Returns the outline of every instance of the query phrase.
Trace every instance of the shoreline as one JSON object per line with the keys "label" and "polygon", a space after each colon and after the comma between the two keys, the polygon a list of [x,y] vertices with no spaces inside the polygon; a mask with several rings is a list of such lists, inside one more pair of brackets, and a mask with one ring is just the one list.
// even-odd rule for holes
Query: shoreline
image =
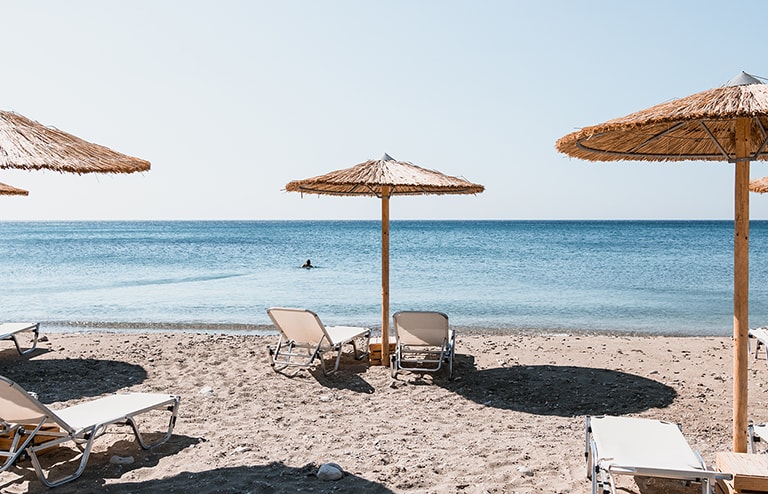
{"label": "shoreline", "polygon": [[[175,322],[118,322],[96,321],[41,321],[40,326],[41,335],[46,332],[60,334],[90,332],[121,333],[170,333],[240,335],[259,336],[278,336],[278,330],[271,324],[215,323]],[[550,336],[565,335],[584,336],[675,337],[686,338],[731,337],[731,334],[692,334],[684,332],[658,331],[587,329],[496,327],[451,325],[452,329],[460,333],[482,336],[487,335],[499,336],[510,335],[537,335]],[[381,336],[380,326],[370,326],[373,336]]]}
{"label": "shoreline", "polygon": [[[129,432],[118,427],[97,441],[82,478],[54,490],[61,494],[88,492],[165,494],[193,490],[199,493],[238,492],[290,493],[310,490],[315,493],[478,494],[586,494],[592,488],[584,473],[584,431],[586,415],[631,415],[681,423],[686,440],[713,467],[716,452],[731,450],[731,338],[723,337],[621,336],[560,334],[506,334],[457,332],[455,378],[450,382],[443,374],[421,376],[405,372],[393,381],[388,368],[343,356],[339,373],[325,377],[318,369],[278,374],[270,368],[266,347],[276,342],[275,336],[262,336],[161,332],[135,333],[90,331],[45,334],[46,338],[29,357],[19,357],[11,343],[0,346],[0,373],[39,395],[42,402],[59,408],[118,391],[146,391],[179,394],[182,401],[172,439],[154,450],[142,451]],[[757,360],[750,356],[750,420],[768,422],[768,366],[763,353]],[[0,473],[0,486],[6,493],[53,492],[41,485],[28,467]],[[640,488],[631,477],[619,477],[617,486],[629,494],[678,492],[666,484]],[[318,466],[331,461],[340,465],[347,475],[337,482],[323,482],[315,476]],[[133,464],[111,464],[112,456],[133,457]]]}

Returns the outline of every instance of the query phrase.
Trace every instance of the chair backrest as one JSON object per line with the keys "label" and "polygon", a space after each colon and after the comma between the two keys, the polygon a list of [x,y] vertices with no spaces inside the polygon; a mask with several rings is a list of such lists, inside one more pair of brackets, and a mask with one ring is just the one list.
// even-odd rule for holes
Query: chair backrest
{"label": "chair backrest", "polygon": [[274,307],[266,310],[274,325],[282,332],[285,337],[297,343],[303,343],[316,345],[321,341],[326,334],[324,326],[317,315],[313,312],[306,309]]}
{"label": "chair backrest", "polygon": [[0,419],[6,423],[29,424],[35,424],[40,423],[44,418],[46,422],[56,423],[67,429],[70,427],[65,423],[50,410],[27,392],[16,383],[7,378],[0,376]]}
{"label": "chair backrest", "polygon": [[410,345],[419,345],[442,346],[449,336],[449,326],[448,317],[445,313],[430,311],[401,311],[394,314],[393,318],[395,334],[399,340],[401,344]]}
{"label": "chair backrest", "polygon": [[618,465],[686,471],[702,468],[701,460],[690,447],[677,424],[651,419],[618,416],[592,416],[589,421],[593,439],[597,445],[597,449],[601,458],[610,458],[610,462]]}

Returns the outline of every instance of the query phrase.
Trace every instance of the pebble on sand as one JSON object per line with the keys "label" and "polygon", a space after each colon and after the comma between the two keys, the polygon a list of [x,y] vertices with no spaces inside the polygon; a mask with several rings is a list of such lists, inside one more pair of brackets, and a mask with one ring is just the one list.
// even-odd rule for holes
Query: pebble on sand
{"label": "pebble on sand", "polygon": [[318,468],[317,477],[321,480],[326,480],[333,481],[338,480],[342,478],[344,474],[343,470],[338,464],[334,463],[325,463]]}

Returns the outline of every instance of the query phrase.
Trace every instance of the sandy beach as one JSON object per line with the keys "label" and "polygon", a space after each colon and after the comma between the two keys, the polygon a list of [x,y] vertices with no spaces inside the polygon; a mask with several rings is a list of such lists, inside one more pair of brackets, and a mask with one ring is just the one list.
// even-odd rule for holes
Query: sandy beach
{"label": "sandy beach", "polygon": [[[42,402],[56,406],[67,405],[118,391],[164,392],[181,395],[181,408],[172,439],[149,452],[140,449],[127,428],[116,427],[98,441],[82,478],[53,490],[58,493],[110,492],[173,493],[177,492],[326,493],[590,493],[585,473],[584,448],[585,414],[611,414],[656,418],[681,423],[688,442],[713,466],[716,452],[731,449],[731,339],[723,337],[679,337],[560,334],[508,334],[458,331],[455,378],[404,373],[393,381],[387,368],[344,357],[338,374],[326,377],[320,370],[281,374],[272,371],[266,349],[277,337],[162,333],[131,334],[103,333],[48,334],[34,354],[21,358],[8,341],[0,349],[0,373],[39,395]],[[768,421],[768,366],[763,355],[750,361],[749,418],[757,422]],[[0,491],[11,493],[50,491],[38,482],[28,460],[0,475]],[[623,493],[700,492],[698,484],[687,488],[657,481],[635,481],[630,477],[619,481]],[[335,462],[347,473],[340,481],[322,481],[315,475],[320,464]],[[69,457],[62,449],[43,456],[48,461]],[[133,458],[131,465],[110,463],[113,456]]]}

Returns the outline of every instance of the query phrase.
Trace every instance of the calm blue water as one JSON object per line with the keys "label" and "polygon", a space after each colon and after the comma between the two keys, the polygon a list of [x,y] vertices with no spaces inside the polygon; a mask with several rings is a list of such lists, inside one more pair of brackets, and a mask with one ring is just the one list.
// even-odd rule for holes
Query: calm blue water
{"label": "calm blue water", "polygon": [[[47,329],[98,327],[227,330],[259,330],[270,325],[264,309],[270,306],[300,306],[314,309],[327,324],[352,324],[380,328],[380,225],[378,221],[232,221],[220,222],[0,222],[0,305],[4,320],[40,320]],[[473,328],[614,331],[726,336],[732,333],[733,238],[732,221],[394,221],[391,226],[390,271],[391,310],[424,309],[445,311],[457,327]],[[752,222],[750,234],[750,327],[768,323],[768,222]],[[299,267],[308,257],[317,268],[308,271]]]}

